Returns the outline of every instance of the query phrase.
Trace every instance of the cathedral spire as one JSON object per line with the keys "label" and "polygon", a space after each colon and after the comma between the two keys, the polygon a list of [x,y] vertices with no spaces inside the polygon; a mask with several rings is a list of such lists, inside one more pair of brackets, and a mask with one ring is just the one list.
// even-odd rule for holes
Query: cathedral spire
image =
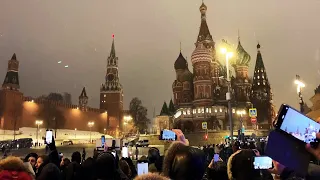
{"label": "cathedral spire", "polygon": [[199,9],[201,14],[201,23],[199,32],[197,40],[197,43],[201,42],[207,40],[205,41],[213,42],[212,36],[211,35],[207,24],[206,17],[207,6],[202,2],[202,3]]}
{"label": "cathedral spire", "polygon": [[252,90],[255,91],[259,89],[265,89],[265,88],[269,89],[270,87],[269,81],[268,80],[266,71],[263,60],[262,55],[260,51],[261,46],[260,45],[258,42],[257,47],[257,54],[255,67],[254,71],[253,84]]}
{"label": "cathedral spire", "polygon": [[19,77],[18,73],[19,67],[19,60],[18,62],[15,52],[10,61],[9,59],[8,64],[7,73],[5,79],[2,86],[3,89],[15,90],[19,90],[20,87],[19,82]]}

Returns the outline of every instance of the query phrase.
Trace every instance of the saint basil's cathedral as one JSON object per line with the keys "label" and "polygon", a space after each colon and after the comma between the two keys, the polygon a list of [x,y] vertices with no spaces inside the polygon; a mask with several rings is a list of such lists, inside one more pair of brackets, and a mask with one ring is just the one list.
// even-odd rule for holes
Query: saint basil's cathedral
{"label": "saint basil's cathedral", "polygon": [[[226,94],[228,92],[227,69],[218,59],[214,41],[208,27],[206,15],[207,7],[204,3],[200,6],[201,20],[200,30],[195,43],[195,50],[191,53],[192,72],[188,67],[188,62],[181,52],[174,63],[174,67],[176,74],[176,78],[172,84],[173,96],[173,106],[171,101],[170,105],[174,107],[174,115],[173,126],[189,132],[202,130],[202,123],[207,121],[207,129],[212,130],[224,130],[229,129]],[[241,127],[248,129],[269,129],[272,120],[275,116],[271,88],[269,83],[260,48],[260,44],[257,45],[257,54],[253,78],[249,78],[249,66],[251,57],[242,46],[239,37],[237,47],[233,56],[230,60],[232,68],[234,69],[235,75],[231,75],[231,98],[234,129],[241,129]],[[248,115],[249,108],[257,108],[257,123],[252,123]]]}

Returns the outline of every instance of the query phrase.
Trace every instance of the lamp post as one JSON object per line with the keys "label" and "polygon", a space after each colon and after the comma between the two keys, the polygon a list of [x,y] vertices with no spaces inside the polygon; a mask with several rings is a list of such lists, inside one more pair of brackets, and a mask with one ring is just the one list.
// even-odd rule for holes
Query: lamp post
{"label": "lamp post", "polygon": [[237,112],[238,113],[236,114],[240,116],[239,120],[241,124],[241,127],[240,128],[242,133],[242,128],[244,128],[243,121],[242,117],[244,117],[242,116],[246,114],[246,111],[244,110],[238,110]]}
{"label": "lamp post", "polygon": [[37,126],[36,136],[37,142],[37,147],[39,144],[38,134],[39,132],[39,128],[43,123],[43,121],[41,120],[36,120],[36,122],[35,122]]}
{"label": "lamp post", "polygon": [[90,144],[92,141],[91,136],[91,132],[93,125],[94,127],[94,122],[92,121],[90,122],[88,122],[88,126],[90,129]]}
{"label": "lamp post", "polygon": [[77,128],[75,128],[75,140],[76,138],[76,134]]}
{"label": "lamp post", "polygon": [[300,76],[298,75],[296,75],[296,78],[295,83],[297,86],[297,91],[299,98],[300,110],[302,114],[304,111],[304,106],[303,108],[304,103],[302,95],[302,88],[306,87],[305,86],[305,84],[300,80]]}
{"label": "lamp post", "polygon": [[[231,143],[233,140],[233,128],[232,115],[231,98],[231,84],[230,79],[229,64],[229,60],[233,55],[233,53],[228,51],[228,49],[226,48],[221,48],[221,53],[225,55],[226,57],[226,64],[227,78],[228,92],[226,94],[226,99],[228,102],[228,114],[230,129],[230,133]],[[227,44],[227,42],[225,41],[223,42]]]}
{"label": "lamp post", "polygon": [[127,131],[127,125],[132,119],[133,118],[129,115],[125,115],[127,116],[124,116],[124,123],[123,123],[125,127],[124,130],[125,134]]}

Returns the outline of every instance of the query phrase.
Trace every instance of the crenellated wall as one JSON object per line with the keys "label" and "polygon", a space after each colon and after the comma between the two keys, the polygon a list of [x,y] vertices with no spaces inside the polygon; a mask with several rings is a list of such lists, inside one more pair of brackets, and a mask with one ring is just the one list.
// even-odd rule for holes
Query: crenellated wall
{"label": "crenellated wall", "polygon": [[[1,129],[9,130],[18,129],[22,127],[36,127],[35,120],[41,120],[46,121],[43,119],[39,119],[39,113],[41,108],[45,103],[49,103],[54,106],[58,108],[62,113],[65,119],[65,123],[62,129],[69,129],[74,130],[74,129],[86,131],[90,130],[88,126],[88,122],[94,122],[94,126],[92,127],[92,131],[95,131],[103,133],[107,133],[111,135],[116,133],[116,131],[119,126],[119,121],[112,117],[109,117],[106,111],[99,109],[87,107],[87,111],[81,111],[77,105],[67,104],[59,102],[53,101],[48,101],[44,99],[34,99],[30,97],[24,97],[22,93],[18,91],[0,90],[0,109],[2,106],[3,112],[3,116],[1,117],[0,126]],[[20,108],[21,115],[14,121],[15,117],[14,112],[18,112]],[[46,129],[45,125],[43,123],[42,127]],[[15,126],[13,122],[17,122]]]}

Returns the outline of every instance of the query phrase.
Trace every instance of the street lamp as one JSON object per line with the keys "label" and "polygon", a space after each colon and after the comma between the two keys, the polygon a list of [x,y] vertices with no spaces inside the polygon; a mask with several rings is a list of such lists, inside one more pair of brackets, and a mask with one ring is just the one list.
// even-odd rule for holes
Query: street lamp
{"label": "street lamp", "polygon": [[[231,98],[231,86],[230,79],[229,64],[229,60],[233,55],[233,53],[228,51],[228,49],[226,48],[221,48],[221,53],[225,55],[226,57],[226,64],[227,78],[228,92],[226,94],[226,99],[228,102],[228,113],[230,129],[230,133],[231,143],[233,140],[233,128],[232,115]],[[226,41],[222,41],[225,43],[228,45]]]}
{"label": "street lamp", "polygon": [[90,122],[88,122],[88,126],[90,129],[90,144],[92,142],[91,135],[91,129],[94,125],[94,122],[92,121]]}
{"label": "street lamp", "polygon": [[304,103],[302,95],[302,88],[306,87],[305,86],[305,84],[300,80],[300,76],[298,75],[296,75],[296,80],[294,82],[297,86],[297,91],[299,98],[300,110],[302,114],[304,111],[304,106],[303,108]]}
{"label": "street lamp", "polygon": [[243,123],[243,119],[242,118],[244,114],[245,116],[246,112],[245,110],[238,110],[237,112],[237,116],[238,114],[240,116],[241,128],[245,127],[244,126]]}
{"label": "street lamp", "polygon": [[75,128],[75,140],[76,138],[76,134],[77,128]]}
{"label": "street lamp", "polygon": [[39,144],[38,135],[39,131],[39,127],[43,124],[43,121],[41,120],[36,120],[35,124],[37,125],[36,137],[37,141],[37,147]]}

